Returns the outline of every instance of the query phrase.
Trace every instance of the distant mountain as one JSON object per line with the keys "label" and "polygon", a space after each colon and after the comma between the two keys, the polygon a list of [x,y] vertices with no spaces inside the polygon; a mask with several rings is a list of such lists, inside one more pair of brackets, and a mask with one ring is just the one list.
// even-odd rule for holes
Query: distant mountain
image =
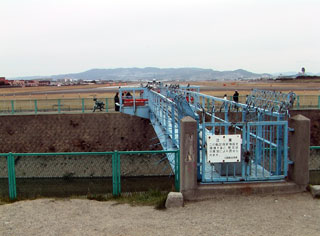
{"label": "distant mountain", "polygon": [[[301,72],[293,71],[289,72],[284,72],[274,73],[271,75],[276,76],[297,76],[301,74]],[[320,76],[320,73],[318,73],[307,72],[304,74],[308,75],[313,76]]]}
{"label": "distant mountain", "polygon": [[226,71],[218,72],[220,73],[216,76],[220,79],[224,79],[228,80],[233,79],[251,79],[260,78],[271,77],[272,75],[266,73],[260,74],[250,72],[242,69],[237,69],[239,70],[230,71]]}
{"label": "distant mountain", "polygon": [[22,80],[34,80],[48,78],[48,76],[23,76],[19,77],[11,77],[7,79]]}
{"label": "distant mountain", "polygon": [[287,72],[282,72],[274,73],[271,75],[278,76],[289,76],[296,75],[299,73],[296,71],[289,71]]}
{"label": "distant mountain", "polygon": [[59,79],[63,79],[67,78],[71,79],[94,80],[124,80],[128,81],[147,80],[182,80],[186,81],[190,80],[226,80],[247,79],[251,79],[265,77],[270,77],[270,74],[258,74],[254,73],[241,69],[236,70],[232,71],[216,71],[211,69],[193,68],[165,68],[148,67],[144,68],[127,68],[105,69],[92,69],[84,72],[78,73],[66,74],[47,76],[42,76],[46,78],[49,77],[56,80]]}

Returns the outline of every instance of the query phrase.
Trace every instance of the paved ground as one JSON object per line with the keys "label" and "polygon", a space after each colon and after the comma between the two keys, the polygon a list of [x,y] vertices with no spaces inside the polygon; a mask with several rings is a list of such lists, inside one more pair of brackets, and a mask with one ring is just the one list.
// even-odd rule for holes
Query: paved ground
{"label": "paved ground", "polygon": [[274,196],[231,196],[221,197],[208,201],[187,203],[183,208],[160,211],[147,206],[138,206],[120,205],[113,202],[103,202],[75,199],[66,199],[62,200],[52,199],[43,199],[17,202],[0,206],[0,235],[122,235],[228,235],[232,236],[251,235],[313,236],[320,235],[320,200],[312,198],[309,193]]}

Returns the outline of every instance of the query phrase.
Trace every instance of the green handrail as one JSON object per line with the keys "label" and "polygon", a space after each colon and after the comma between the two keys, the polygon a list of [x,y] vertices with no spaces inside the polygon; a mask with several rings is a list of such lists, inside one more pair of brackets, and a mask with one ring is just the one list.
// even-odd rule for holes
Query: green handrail
{"label": "green handrail", "polygon": [[128,155],[133,154],[162,154],[171,153],[175,153],[179,150],[167,150],[169,151],[161,150],[155,150],[153,151],[118,151],[119,154],[130,154]]}
{"label": "green handrail", "polygon": [[11,100],[11,113],[14,114],[15,112],[14,104],[14,100]]}
{"label": "green handrail", "polygon": [[[85,105],[86,99],[90,98],[60,98],[58,99],[38,99],[34,100],[34,108],[33,113],[38,114],[40,110],[42,112],[44,111],[61,113],[65,111],[64,107],[69,107],[71,111],[82,113],[85,113],[86,108]],[[13,100],[3,100],[3,106],[0,106],[0,113],[16,114],[17,113],[30,113],[30,99],[15,99]],[[294,105],[294,109],[320,109],[320,95],[299,95]],[[106,106],[104,111],[109,112],[111,106],[113,109],[112,98],[104,98]],[[245,102],[245,96],[239,96],[239,101]],[[207,104],[205,105],[210,107],[210,101],[201,101]],[[232,100],[232,96],[228,96],[229,100]],[[52,107],[49,106],[52,105]]]}
{"label": "green handrail", "polygon": [[35,114],[37,114],[38,107],[37,104],[37,100],[34,100]]}
{"label": "green handrail", "polygon": [[[13,156],[54,156],[65,155],[69,156],[78,155],[111,155],[115,152],[59,152],[57,153],[12,153]],[[1,153],[0,156],[6,156],[9,154]]]}
{"label": "green handrail", "polygon": [[17,198],[16,182],[15,169],[15,161],[14,157],[17,156],[21,157],[22,156],[28,157],[29,156],[58,156],[91,155],[112,155],[112,174],[113,192],[112,190],[114,196],[119,196],[121,193],[121,173],[120,156],[123,154],[131,155],[129,154],[158,154],[175,153],[175,185],[176,191],[180,191],[180,150],[171,150],[167,151],[161,150],[156,151],[125,151],[103,152],[69,152],[47,153],[0,153],[0,157],[7,157],[8,178],[9,192],[9,197],[12,201]]}
{"label": "green handrail", "polygon": [[61,113],[61,99],[58,99],[58,113]]}
{"label": "green handrail", "polygon": [[81,101],[82,105],[82,113],[86,112],[85,111],[85,106],[84,99],[83,97]]}

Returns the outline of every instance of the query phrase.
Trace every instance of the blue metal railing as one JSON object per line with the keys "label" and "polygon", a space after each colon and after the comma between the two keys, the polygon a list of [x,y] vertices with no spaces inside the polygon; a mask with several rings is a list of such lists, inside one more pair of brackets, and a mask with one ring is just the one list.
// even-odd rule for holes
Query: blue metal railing
{"label": "blue metal railing", "polygon": [[[287,174],[288,157],[287,142],[288,124],[286,120],[288,114],[280,110],[268,109],[227,100],[199,93],[199,90],[191,87],[169,87],[157,86],[149,89],[143,88],[139,88],[131,89],[135,92],[140,89],[144,90],[144,97],[148,98],[148,106],[150,110],[149,117],[156,131],[164,149],[168,150],[179,146],[180,128],[180,119],[187,115],[192,117],[197,121],[198,127],[198,177],[203,182],[209,182],[273,180],[286,178]],[[242,154],[250,152],[252,156],[250,162],[245,162],[242,156],[241,173],[234,173],[229,175],[218,173],[216,168],[207,163],[206,158],[206,136],[210,133],[209,129],[214,130],[219,127],[219,134],[229,134],[230,127],[233,127],[235,132],[241,134],[243,139],[243,146]],[[239,115],[235,121],[230,114],[231,111]],[[210,176],[207,175],[207,169],[211,172]],[[264,152],[269,149],[268,154]],[[228,173],[228,164],[226,167]],[[127,90],[131,88],[123,88]]]}

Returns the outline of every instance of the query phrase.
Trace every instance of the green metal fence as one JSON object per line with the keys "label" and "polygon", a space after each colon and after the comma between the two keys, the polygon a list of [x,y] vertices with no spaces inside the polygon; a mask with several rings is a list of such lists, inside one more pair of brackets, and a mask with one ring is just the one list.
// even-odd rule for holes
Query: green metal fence
{"label": "green metal fence", "polygon": [[[29,175],[28,178],[43,177],[41,173],[39,176],[39,169],[45,168],[45,166],[50,165],[50,160],[51,162],[53,156],[57,157],[58,156],[70,159],[78,157],[89,158],[89,164],[92,160],[93,156],[112,156],[112,194],[115,196],[119,196],[121,193],[121,167],[120,162],[121,156],[130,155],[157,154],[161,154],[166,155],[170,154],[174,155],[174,159],[175,161],[174,165],[175,171],[175,187],[176,191],[180,191],[180,150],[165,151],[159,150],[161,151],[125,151],[103,152],[76,152],[54,153],[6,153],[0,154],[0,158],[7,158],[7,167],[5,172],[7,175],[8,181],[9,197],[12,201],[17,198],[16,167],[15,167],[18,161],[22,161],[21,158],[23,159],[29,157],[48,157],[48,159],[42,160],[42,163],[38,162],[35,168],[32,169],[26,174],[29,171],[25,169],[20,169],[20,178],[27,178],[25,177],[21,177],[24,173],[24,176]],[[44,173],[48,176],[55,178],[60,175],[56,173],[65,167],[60,162],[60,165],[51,167],[49,173]],[[73,172],[69,172],[62,177],[67,178],[75,174]],[[36,162],[28,161],[27,160],[29,168],[34,166]],[[99,161],[97,165],[105,165],[109,163],[105,161]],[[101,173],[92,173],[88,176],[101,176]],[[74,164],[79,166],[81,161],[74,159]]]}
{"label": "green metal fence", "polygon": [[[6,114],[29,113],[36,114],[45,112],[58,113],[62,113],[75,112],[79,113],[92,112],[94,104],[93,98],[62,98],[60,99],[42,99],[34,100],[36,99],[20,100],[0,100],[0,114]],[[105,106],[104,111],[107,112],[114,109],[114,103],[113,98],[100,98],[97,100],[104,102]]]}
{"label": "green metal fence", "polygon": [[320,183],[320,146],[311,146],[310,148],[309,167],[309,182],[310,184],[319,185]]}
{"label": "green metal fence", "polygon": [[[0,100],[0,114],[7,114],[28,113],[35,114],[47,112],[56,113],[66,113],[70,112],[75,113],[81,113],[92,112],[94,104],[93,98],[62,98],[60,99],[42,99],[34,100],[36,99],[14,100]],[[320,95],[298,95],[294,105],[293,109],[320,109]],[[98,100],[105,102],[105,112],[111,111],[115,109],[113,98],[99,98]],[[239,103],[246,103],[246,96],[239,96]],[[232,100],[232,96],[228,96],[229,100]]]}
{"label": "green metal fence", "polygon": [[309,166],[309,170],[320,171],[320,146],[310,146],[310,151]]}
{"label": "green metal fence", "polygon": [[298,95],[295,102],[294,107],[294,109],[320,109],[320,96],[312,95]]}

